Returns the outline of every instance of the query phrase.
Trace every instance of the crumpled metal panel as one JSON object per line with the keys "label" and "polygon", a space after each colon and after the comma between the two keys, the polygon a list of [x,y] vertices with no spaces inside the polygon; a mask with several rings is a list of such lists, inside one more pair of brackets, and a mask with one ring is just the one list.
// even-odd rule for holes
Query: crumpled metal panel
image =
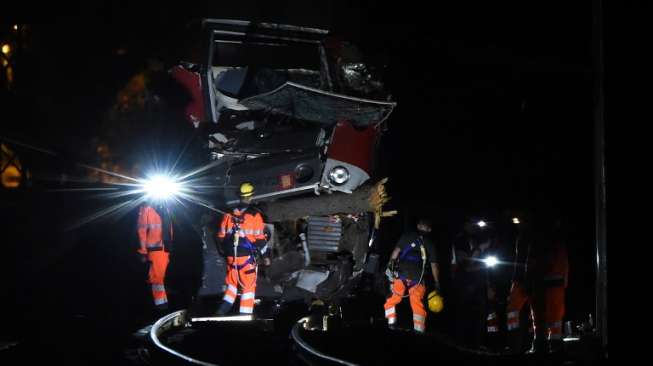
{"label": "crumpled metal panel", "polygon": [[330,272],[327,270],[319,271],[321,270],[312,270],[304,269],[299,272],[299,277],[296,286],[300,288],[310,292],[315,293],[318,285],[325,281],[328,277]]}
{"label": "crumpled metal panel", "polygon": [[354,62],[352,63],[346,63],[341,66],[340,71],[345,87],[357,92],[362,95],[369,96],[375,94],[379,94],[383,92],[383,84],[374,78],[367,65],[361,62]]}

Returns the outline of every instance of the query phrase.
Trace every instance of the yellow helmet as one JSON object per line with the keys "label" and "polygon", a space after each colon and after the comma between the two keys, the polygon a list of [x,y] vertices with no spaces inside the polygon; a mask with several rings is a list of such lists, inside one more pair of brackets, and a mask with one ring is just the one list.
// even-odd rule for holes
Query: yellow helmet
{"label": "yellow helmet", "polygon": [[249,197],[253,195],[254,193],[254,186],[250,183],[242,183],[240,187],[240,196],[243,197]]}
{"label": "yellow helmet", "polygon": [[429,310],[435,313],[439,313],[443,308],[443,299],[435,290],[431,292],[430,292],[427,298],[428,300],[428,304]]}

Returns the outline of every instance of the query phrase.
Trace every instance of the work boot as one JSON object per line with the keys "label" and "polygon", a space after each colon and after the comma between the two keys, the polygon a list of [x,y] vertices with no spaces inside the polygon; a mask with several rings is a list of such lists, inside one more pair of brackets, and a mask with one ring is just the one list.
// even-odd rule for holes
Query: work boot
{"label": "work boot", "polygon": [[555,340],[550,340],[549,343],[549,353],[554,354],[558,354],[563,352],[563,344],[564,344],[563,340],[559,339]]}
{"label": "work boot", "polygon": [[216,315],[221,316],[223,316],[227,314],[231,309],[233,304],[229,303],[230,302],[223,301],[219,307],[216,313]]}
{"label": "work boot", "polygon": [[525,353],[530,354],[541,354],[547,351],[547,342],[544,340],[540,340],[536,338],[535,338],[532,343],[532,348]]}
{"label": "work boot", "polygon": [[513,330],[508,332],[507,339],[507,346],[504,352],[511,354],[519,354],[523,353],[523,343],[522,334],[518,331]]}
{"label": "work boot", "polygon": [[399,326],[398,328],[397,323],[396,319],[391,319],[393,320],[388,319],[388,328],[391,330],[399,330]]}

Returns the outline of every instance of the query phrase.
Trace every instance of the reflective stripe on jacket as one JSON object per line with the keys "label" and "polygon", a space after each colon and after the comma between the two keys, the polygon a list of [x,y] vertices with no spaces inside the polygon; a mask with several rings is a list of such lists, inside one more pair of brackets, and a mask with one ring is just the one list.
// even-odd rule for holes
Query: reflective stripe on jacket
{"label": "reflective stripe on jacket", "polygon": [[[263,219],[261,214],[252,210],[246,210],[234,209],[233,214],[225,214],[222,220],[218,234],[219,239],[224,239],[227,235],[236,234],[240,237],[247,238],[252,244],[258,240],[265,240]],[[241,221],[236,230],[234,217],[240,219]]]}
{"label": "reflective stripe on jacket", "polygon": [[[163,236],[162,220],[160,215],[155,208],[149,205],[144,205],[139,209],[138,224],[138,228],[137,228],[140,245],[139,253],[145,254],[149,251],[164,249]],[[169,228],[170,232],[170,237],[172,237],[173,231],[172,224]]]}

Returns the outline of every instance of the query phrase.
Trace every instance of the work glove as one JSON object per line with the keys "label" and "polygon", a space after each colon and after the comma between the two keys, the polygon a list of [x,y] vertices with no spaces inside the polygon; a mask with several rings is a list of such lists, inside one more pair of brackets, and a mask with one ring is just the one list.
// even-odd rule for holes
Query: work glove
{"label": "work glove", "polygon": [[396,259],[392,259],[388,262],[387,269],[388,269],[392,272],[395,272],[396,270],[397,265],[397,261]]}
{"label": "work glove", "polygon": [[265,240],[259,239],[254,242],[255,250],[255,258],[257,262],[263,262],[268,256],[267,254],[268,248],[266,244]]}
{"label": "work glove", "polygon": [[385,274],[391,282],[395,280],[394,279],[398,277],[397,268],[397,264],[396,260],[393,260],[393,259],[389,261],[386,269]]}
{"label": "work glove", "polygon": [[146,263],[148,261],[147,252],[145,249],[138,249],[137,252],[139,255],[139,259],[142,263]]}
{"label": "work glove", "polygon": [[264,252],[263,253],[267,250],[266,243],[268,243],[264,240],[262,239],[258,239],[254,242],[254,246],[259,250]]}

